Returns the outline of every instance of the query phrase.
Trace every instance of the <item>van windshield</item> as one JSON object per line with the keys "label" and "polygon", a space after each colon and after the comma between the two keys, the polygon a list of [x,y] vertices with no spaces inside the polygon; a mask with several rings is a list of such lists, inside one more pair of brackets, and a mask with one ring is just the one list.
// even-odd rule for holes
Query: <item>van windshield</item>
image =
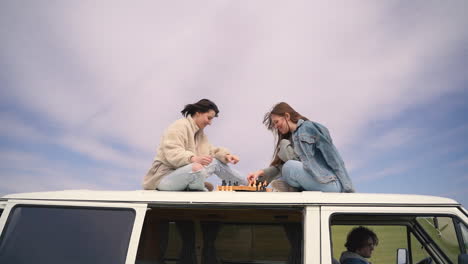
{"label": "van windshield", "polygon": [[135,216],[135,212],[130,209],[69,207],[17,206],[12,209],[0,240],[0,263],[47,263],[51,264],[60,263],[125,263],[126,255]]}

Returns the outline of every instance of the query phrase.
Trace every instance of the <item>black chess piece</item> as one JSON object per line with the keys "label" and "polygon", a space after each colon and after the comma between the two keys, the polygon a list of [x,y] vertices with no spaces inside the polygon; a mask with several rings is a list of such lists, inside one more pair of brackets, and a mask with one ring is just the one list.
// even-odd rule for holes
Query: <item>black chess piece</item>
{"label": "black chess piece", "polygon": [[265,181],[263,176],[259,176],[257,179],[256,187],[256,191],[266,191],[264,184],[265,186]]}

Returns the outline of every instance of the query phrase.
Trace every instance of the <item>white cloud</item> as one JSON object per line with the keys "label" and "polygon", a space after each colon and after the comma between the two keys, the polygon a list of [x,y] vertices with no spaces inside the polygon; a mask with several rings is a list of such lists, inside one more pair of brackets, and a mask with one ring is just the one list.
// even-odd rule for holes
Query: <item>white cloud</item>
{"label": "white cloud", "polygon": [[23,140],[29,142],[34,141],[39,142],[43,142],[47,140],[47,137],[28,123],[19,119],[12,115],[4,113],[0,113],[0,136],[6,138]]}
{"label": "white cloud", "polygon": [[79,176],[73,168],[44,156],[37,154],[26,152],[4,150],[0,152],[0,158],[2,161],[0,168],[2,176],[2,182],[0,190],[1,194],[16,192],[59,190],[66,188],[92,188],[96,189],[98,187],[92,181],[88,181],[84,178]]}
{"label": "white cloud", "polygon": [[23,165],[29,164],[35,166],[42,163],[45,159],[40,157],[37,155],[28,152],[14,151],[16,150],[9,151],[5,151],[5,150],[0,152],[0,160],[2,160],[2,164],[1,162],[0,167],[2,169],[14,167],[19,167]]}
{"label": "white cloud", "polygon": [[[420,140],[424,135],[418,128],[396,127],[385,131],[381,134],[375,135],[363,134],[355,141],[357,142],[352,148],[348,148],[342,153],[347,169],[352,175],[354,171],[363,168],[368,167],[373,165],[373,159],[384,153],[390,153],[401,148],[409,145],[416,140]],[[416,158],[411,161],[416,165],[419,158]],[[381,175],[385,176],[386,174],[376,173]]]}
{"label": "white cloud", "polygon": [[[455,4],[441,7],[436,2],[412,7],[419,10],[418,16],[407,13],[397,19],[391,16],[393,7],[383,3],[365,2],[360,5],[301,3],[291,5],[259,2],[246,6],[223,1],[202,8],[197,5],[181,6],[145,2],[140,5],[128,5],[124,2],[96,3],[82,2],[40,8],[37,12],[46,17],[43,22],[29,20],[24,16],[17,17],[22,23],[9,33],[12,37],[14,60],[22,62],[17,67],[25,76],[19,96],[34,110],[45,112],[51,118],[65,124],[71,129],[91,130],[102,135],[111,135],[147,151],[149,142],[155,142],[149,131],[161,131],[158,119],[168,123],[168,113],[177,112],[182,105],[202,97],[219,97],[218,93],[232,93],[222,106],[230,104],[253,106],[244,120],[250,126],[275,102],[285,99],[310,117],[327,123],[340,144],[350,143],[368,120],[393,115],[414,104],[446,92],[447,88],[424,84],[424,92],[415,78],[442,57],[450,54],[447,48],[455,48],[460,38],[466,37],[460,12]],[[65,68],[44,64],[53,50],[47,44],[60,47],[63,59],[53,64],[64,63]],[[32,41],[16,43],[29,29],[31,23],[38,24],[46,35],[32,35]],[[87,79],[62,74],[72,66]],[[27,59],[42,52],[46,53],[33,62]],[[400,22],[413,22],[414,28],[408,27]],[[27,55],[17,53],[28,49]],[[38,99],[38,93],[45,96]]]}
{"label": "white cloud", "polygon": [[418,135],[418,131],[413,128],[398,127],[391,130],[384,134],[380,135],[371,142],[368,146],[372,151],[379,151],[390,150],[398,148],[414,139]]}
{"label": "white cloud", "polygon": [[[57,133],[58,135],[48,135],[31,125],[11,115],[4,114],[0,114],[0,135],[7,139],[13,139],[24,144],[50,144],[63,147],[71,151],[82,154],[89,159],[109,163],[117,167],[124,168],[142,168],[147,166],[151,158],[141,158],[141,153],[135,153],[135,151],[121,151],[117,149],[110,143],[103,143],[92,135],[82,135],[78,136],[75,131],[65,131],[63,136],[58,136],[64,132]],[[13,161],[19,161],[24,160],[24,164],[31,164],[31,161],[36,161],[37,157],[35,154],[30,154],[26,152],[9,151],[7,152],[0,152],[0,156],[3,165],[9,165]]]}
{"label": "white cloud", "polygon": [[2,183],[0,187],[0,196],[8,193],[73,189],[92,189],[96,190],[105,189],[112,189],[131,190],[140,188],[139,181],[143,178],[143,173],[136,170],[122,170],[118,168],[101,168],[97,167],[87,168],[76,168],[72,162],[54,159],[40,154],[10,150],[2,150],[0,154],[1,163],[0,168]]}
{"label": "white cloud", "polygon": [[384,168],[376,172],[371,173],[364,175],[360,175],[354,178],[357,183],[362,182],[372,181],[388,177],[388,176],[397,175],[402,173],[406,171],[411,167],[407,164],[401,164],[403,165],[398,165],[390,167]]}
{"label": "white cloud", "polygon": [[144,167],[149,166],[147,163],[149,159],[139,159],[135,157],[130,156],[130,153],[126,152],[119,151],[98,141],[99,140],[94,140],[88,137],[66,136],[59,140],[63,145],[79,153],[81,153],[92,159],[99,161],[110,162],[119,167],[124,168],[129,168],[140,169]]}

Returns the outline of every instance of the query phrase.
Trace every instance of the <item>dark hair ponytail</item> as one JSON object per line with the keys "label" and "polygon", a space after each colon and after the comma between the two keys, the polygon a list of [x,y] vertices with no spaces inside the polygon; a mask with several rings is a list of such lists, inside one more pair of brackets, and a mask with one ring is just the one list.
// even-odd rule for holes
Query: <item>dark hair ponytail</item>
{"label": "dark hair ponytail", "polygon": [[215,103],[207,99],[202,99],[197,102],[198,103],[191,104],[187,104],[181,112],[183,116],[187,117],[188,115],[192,116],[197,112],[201,113],[205,113],[211,110],[215,111],[215,117],[217,117],[219,112],[218,108]]}

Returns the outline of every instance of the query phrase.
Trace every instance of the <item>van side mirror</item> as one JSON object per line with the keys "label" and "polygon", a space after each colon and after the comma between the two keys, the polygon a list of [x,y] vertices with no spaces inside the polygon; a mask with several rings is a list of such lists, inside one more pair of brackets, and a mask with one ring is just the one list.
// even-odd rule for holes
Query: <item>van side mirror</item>
{"label": "van side mirror", "polygon": [[406,248],[398,248],[397,251],[397,264],[408,264],[408,252]]}
{"label": "van side mirror", "polygon": [[458,257],[458,264],[468,264],[468,254],[460,254]]}

